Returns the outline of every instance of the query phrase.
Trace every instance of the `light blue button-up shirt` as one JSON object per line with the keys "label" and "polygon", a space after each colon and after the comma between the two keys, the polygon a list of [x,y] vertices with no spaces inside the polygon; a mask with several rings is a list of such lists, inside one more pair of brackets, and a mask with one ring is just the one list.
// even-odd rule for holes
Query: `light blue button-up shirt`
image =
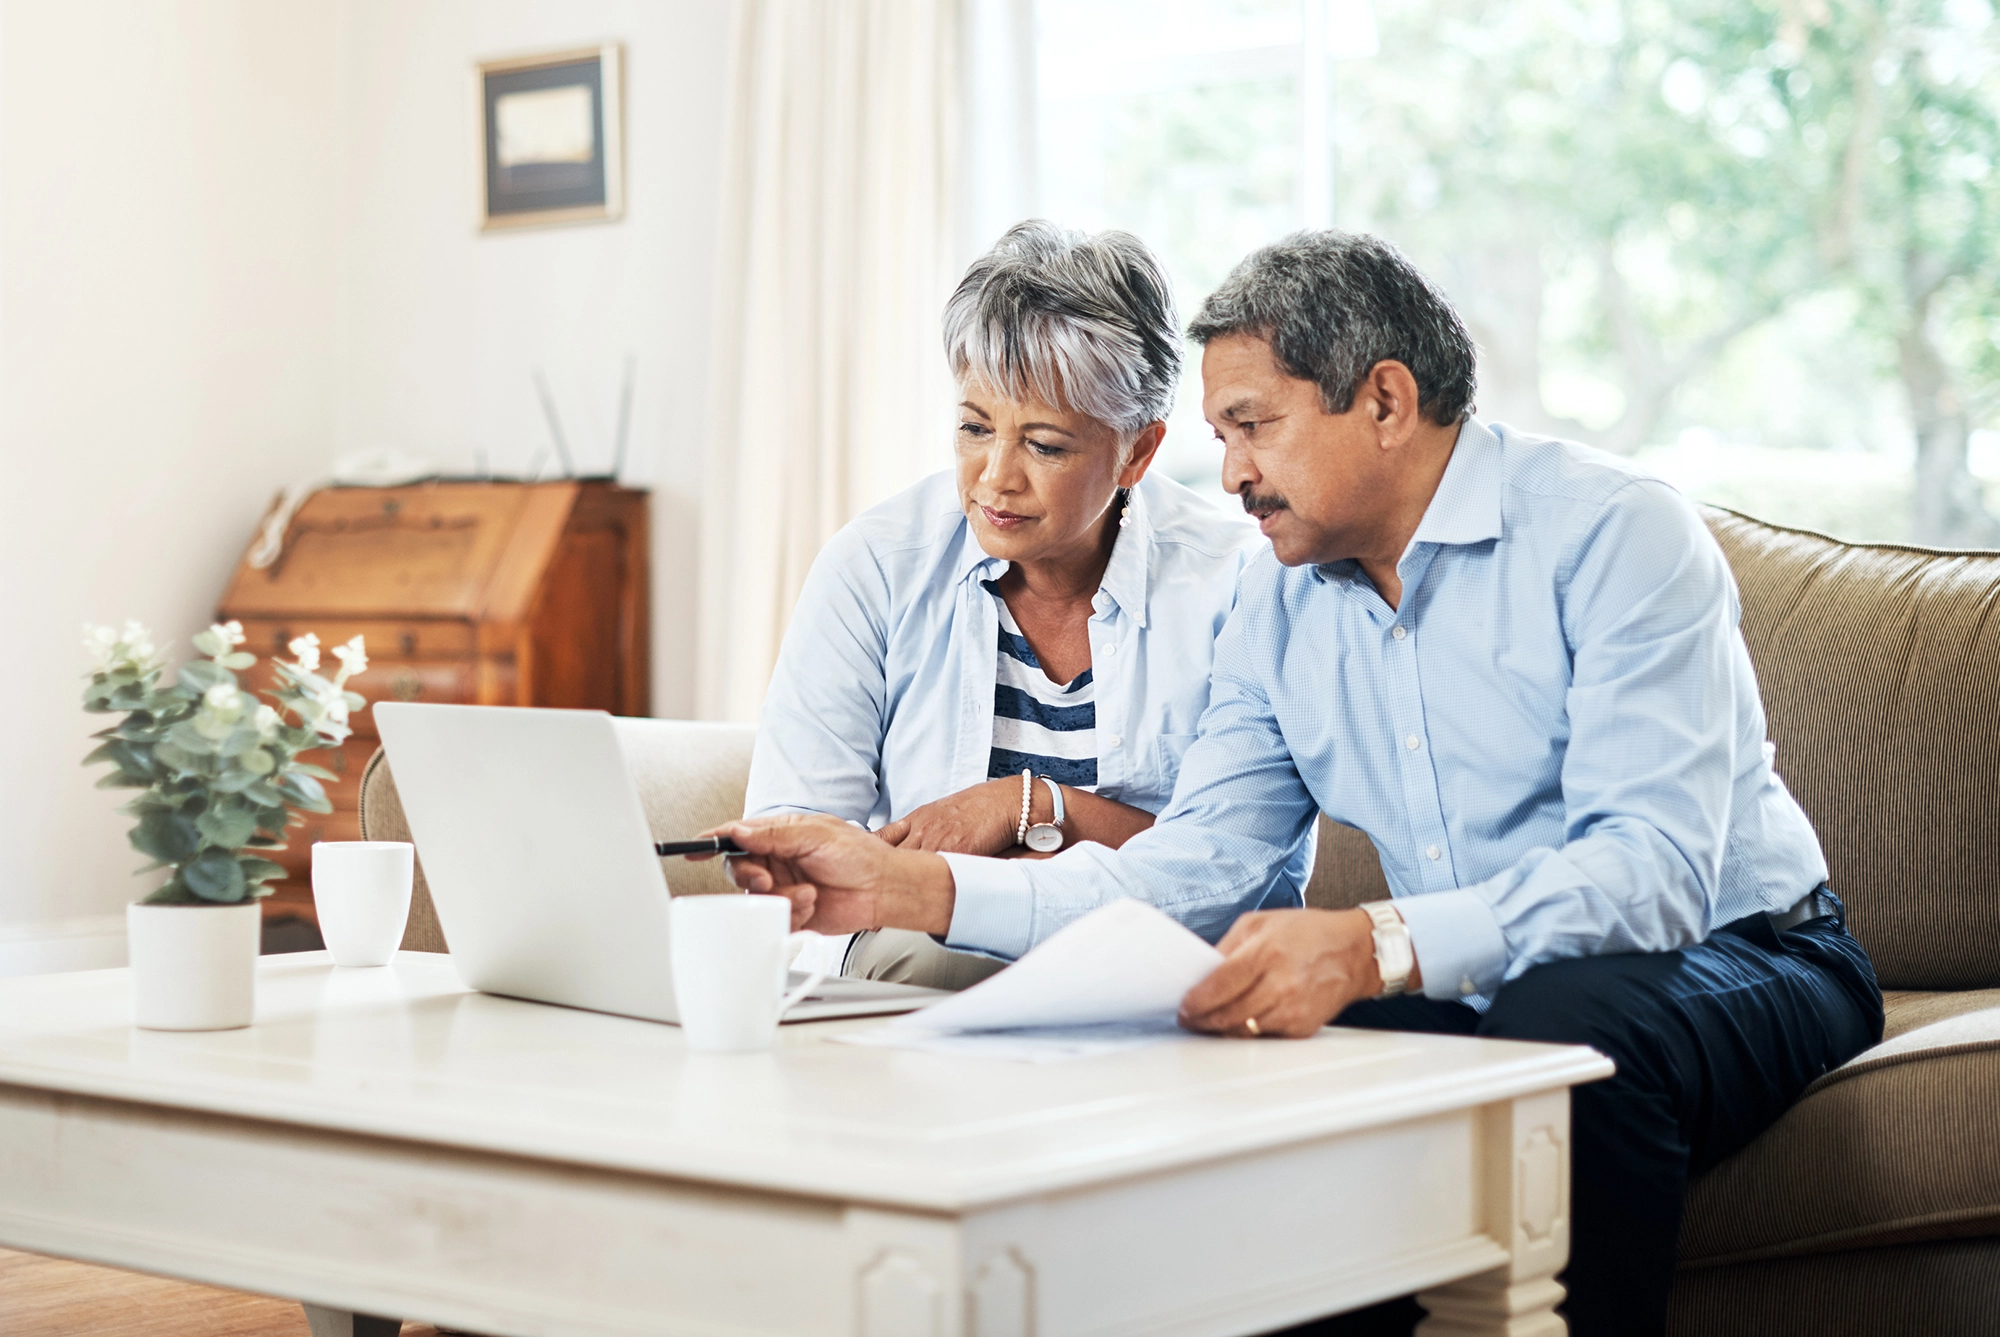
{"label": "light blue button-up shirt", "polygon": [[[963,514],[953,475],[941,472],[868,511],[840,531],[815,559],[787,632],[761,714],[746,797],[746,816],[819,811],[875,828],[930,802],[986,780],[992,745],[999,624],[995,597],[981,583],[1001,577],[1011,564],[980,549]],[[1134,488],[1089,620],[1099,757],[1096,793],[1153,813],[1165,806],[1209,700],[1214,644],[1234,605],[1237,580],[1247,561],[1269,548],[1255,527],[1170,480],[1149,476]],[[1312,852],[1295,840],[1270,866],[1251,904],[1298,904]]]}
{"label": "light blue button-up shirt", "polygon": [[1248,908],[1319,809],[1371,836],[1420,960],[1426,995],[1484,1002],[1505,981],[1542,962],[1580,955],[1679,949],[1744,914],[1788,908],[1827,877],[1812,826],[1776,774],[1730,567],[1694,508],[1669,487],[1598,451],[1471,421],[1464,425],[1438,490],[1397,566],[1405,594],[1392,610],[1353,561],[1286,569],[1267,553],[1245,571],[1237,608],[1218,642],[1211,702],[1167,810],[1119,852],[1084,845],[1040,864],[949,856],[958,892],[948,943],[1013,957],[1099,904],[1122,895],[1149,900],[1212,941]]}

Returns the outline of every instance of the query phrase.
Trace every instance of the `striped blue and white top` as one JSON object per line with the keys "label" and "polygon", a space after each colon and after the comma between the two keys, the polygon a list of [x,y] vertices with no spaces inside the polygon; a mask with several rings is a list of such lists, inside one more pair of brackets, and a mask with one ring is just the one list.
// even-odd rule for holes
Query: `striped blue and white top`
{"label": "striped blue and white top", "polygon": [[994,581],[981,581],[996,603],[999,622],[992,744],[989,756],[988,778],[1017,777],[1025,768],[1069,787],[1094,791],[1098,783],[1095,687],[1092,670],[1087,669],[1067,685],[1057,685],[1045,673],[1031,645],[1022,634]]}

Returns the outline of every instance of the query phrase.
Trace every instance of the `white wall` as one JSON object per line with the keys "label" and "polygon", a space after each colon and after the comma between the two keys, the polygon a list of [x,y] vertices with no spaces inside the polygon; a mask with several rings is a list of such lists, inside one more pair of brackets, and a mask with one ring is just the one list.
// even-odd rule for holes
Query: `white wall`
{"label": "white wall", "polygon": [[0,519],[0,699],[8,706],[0,771],[0,972],[122,962],[122,905],[141,891],[115,793],[95,791],[79,762],[99,721],[80,711],[81,624],[139,617],[160,633],[183,637],[203,626],[247,533],[275,487],[326,453],[333,430],[335,130],[339,19],[327,5],[266,0],[9,0],[0,11],[0,456],[6,485]]}
{"label": "white wall", "polygon": [[[337,439],[344,450],[385,444],[458,470],[471,468],[478,449],[495,469],[521,470],[541,454],[555,463],[531,376],[538,365],[546,372],[580,468],[609,463],[624,359],[636,357],[635,401],[626,479],[654,488],[654,714],[692,714],[696,529],[705,441],[710,300],[730,6],[717,0],[358,0],[351,6],[343,135],[348,183]],[[483,58],[591,44],[611,37],[624,42],[627,67],[627,211],[623,221],[483,234],[476,232],[480,158],[473,67]]]}
{"label": "white wall", "polygon": [[[78,709],[81,623],[137,617],[180,639],[201,627],[269,496],[346,449],[385,444],[464,469],[480,445],[496,469],[520,468],[546,440],[529,375],[544,366],[583,464],[606,458],[624,356],[638,357],[629,481],[655,486],[655,713],[688,714],[692,704],[692,616],[716,186],[729,5],[716,0],[0,0],[0,457],[8,489],[0,521],[0,700],[10,707],[0,764],[0,974],[122,961],[121,906],[140,892],[117,801],[77,765],[98,722]],[[478,147],[472,66],[480,58],[605,40],[626,43],[628,208],[623,222],[480,236],[476,230]]]}

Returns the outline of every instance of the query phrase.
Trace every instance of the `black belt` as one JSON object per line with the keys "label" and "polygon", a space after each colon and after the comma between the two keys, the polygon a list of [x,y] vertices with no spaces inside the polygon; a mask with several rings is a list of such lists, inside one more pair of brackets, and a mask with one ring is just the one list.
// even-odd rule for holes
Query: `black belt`
{"label": "black belt", "polygon": [[1781,912],[1771,912],[1768,916],[1773,928],[1780,931],[1790,930],[1819,919],[1833,916],[1837,911],[1837,903],[1827,894],[1823,886],[1810,892],[1792,907]]}

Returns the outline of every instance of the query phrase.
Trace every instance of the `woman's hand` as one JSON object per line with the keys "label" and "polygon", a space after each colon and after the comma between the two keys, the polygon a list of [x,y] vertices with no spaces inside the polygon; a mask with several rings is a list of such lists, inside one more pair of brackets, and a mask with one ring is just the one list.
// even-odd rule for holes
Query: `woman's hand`
{"label": "woman's hand", "polygon": [[876,834],[888,843],[903,849],[994,856],[1014,848],[1019,827],[1022,784],[1018,776],[989,780],[920,807],[879,829]]}

